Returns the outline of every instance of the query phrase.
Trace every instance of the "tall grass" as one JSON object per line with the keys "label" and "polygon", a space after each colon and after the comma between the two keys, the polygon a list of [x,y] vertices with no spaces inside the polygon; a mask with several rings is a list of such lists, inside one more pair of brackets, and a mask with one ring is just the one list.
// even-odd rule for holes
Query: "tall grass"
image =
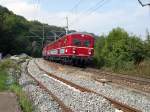
{"label": "tall grass", "polygon": [[[31,112],[33,111],[33,107],[31,102],[27,96],[24,92],[21,87],[18,83],[17,80],[15,80],[12,81],[11,84],[8,84],[9,80],[11,80],[10,77],[10,73],[9,75],[8,72],[8,71],[10,68],[14,70],[16,72],[14,72],[15,74],[18,69],[19,71],[20,66],[16,64],[16,63],[11,60],[7,59],[0,61],[0,91],[11,91],[15,93],[18,97],[18,99],[21,109],[22,107],[23,112]],[[12,79],[14,76],[14,79],[16,78],[16,75],[14,74],[12,75],[15,75],[11,77]]]}
{"label": "tall grass", "polygon": [[135,66],[133,69],[129,70],[125,70],[127,71],[123,70],[119,71],[122,73],[123,73],[135,76],[144,77],[146,78],[150,78],[150,60],[146,60],[144,61],[140,64],[141,65]]}
{"label": "tall grass", "polygon": [[23,111],[24,112],[32,112],[33,111],[33,107],[32,104],[24,92],[23,92],[21,87],[16,83],[15,83],[10,86],[10,90],[14,92],[18,97],[19,101],[19,103]]}
{"label": "tall grass", "polygon": [[0,91],[4,91],[8,89],[7,81],[8,77],[8,75],[6,71],[2,70],[0,70]]}

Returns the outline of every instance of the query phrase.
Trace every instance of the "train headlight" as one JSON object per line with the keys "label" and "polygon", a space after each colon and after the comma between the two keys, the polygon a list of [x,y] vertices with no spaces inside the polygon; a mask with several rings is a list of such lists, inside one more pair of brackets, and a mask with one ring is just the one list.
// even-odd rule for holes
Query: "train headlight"
{"label": "train headlight", "polygon": [[76,52],[76,48],[73,48],[73,54],[77,53]]}
{"label": "train headlight", "polygon": [[91,55],[91,51],[89,51],[89,55]]}
{"label": "train headlight", "polygon": [[80,36],[84,37],[86,35],[83,34]]}
{"label": "train headlight", "polygon": [[88,51],[89,56],[90,55],[92,54],[92,50],[90,48]]}
{"label": "train headlight", "polygon": [[75,50],[73,50],[74,55],[75,54]]}
{"label": "train headlight", "polygon": [[66,48],[65,52],[67,53],[68,51]]}

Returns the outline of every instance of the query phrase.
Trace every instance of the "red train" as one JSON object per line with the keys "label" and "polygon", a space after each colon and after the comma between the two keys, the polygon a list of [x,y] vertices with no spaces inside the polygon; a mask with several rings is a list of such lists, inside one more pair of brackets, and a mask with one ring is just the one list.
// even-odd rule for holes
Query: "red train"
{"label": "red train", "polygon": [[92,59],[94,52],[94,37],[92,35],[83,33],[72,33],[64,36],[54,42],[51,43],[47,45],[43,48],[42,54],[44,58],[49,60],[58,62],[67,63],[65,62],[75,65],[79,64],[80,65],[84,65]]}

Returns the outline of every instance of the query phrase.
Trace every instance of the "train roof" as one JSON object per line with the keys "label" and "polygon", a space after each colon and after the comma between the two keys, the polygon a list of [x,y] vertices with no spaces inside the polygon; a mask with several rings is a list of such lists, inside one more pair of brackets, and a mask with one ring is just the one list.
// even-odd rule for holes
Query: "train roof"
{"label": "train roof", "polygon": [[[49,45],[50,45],[57,41],[66,36],[74,35],[75,34],[79,34],[88,35],[93,37],[93,35],[85,32],[72,32],[74,33],[70,33],[65,35],[54,41],[46,45],[46,46]],[[45,47],[45,46],[44,45],[44,47]]]}
{"label": "train roof", "polygon": [[92,34],[84,32],[75,32],[67,34],[68,35],[78,34],[82,34],[86,35],[93,36]]}

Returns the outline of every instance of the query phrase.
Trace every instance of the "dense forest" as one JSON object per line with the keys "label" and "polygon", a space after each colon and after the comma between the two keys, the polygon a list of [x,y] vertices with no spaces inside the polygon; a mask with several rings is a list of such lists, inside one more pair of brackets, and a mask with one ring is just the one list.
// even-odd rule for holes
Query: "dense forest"
{"label": "dense forest", "polygon": [[[50,25],[41,23],[37,21],[29,21],[24,18],[24,17],[16,15],[12,12],[8,10],[8,9],[1,6],[0,7],[0,52],[3,53],[3,57],[4,56],[8,54],[14,55],[15,54],[26,53],[29,55],[36,56],[40,56],[41,54],[42,44],[47,42],[48,41],[54,41],[54,35],[57,39],[60,36],[65,34],[65,29],[61,27],[51,26]],[[43,37],[43,26],[44,28],[44,42],[42,41]],[[55,35],[54,33],[55,31]]]}

